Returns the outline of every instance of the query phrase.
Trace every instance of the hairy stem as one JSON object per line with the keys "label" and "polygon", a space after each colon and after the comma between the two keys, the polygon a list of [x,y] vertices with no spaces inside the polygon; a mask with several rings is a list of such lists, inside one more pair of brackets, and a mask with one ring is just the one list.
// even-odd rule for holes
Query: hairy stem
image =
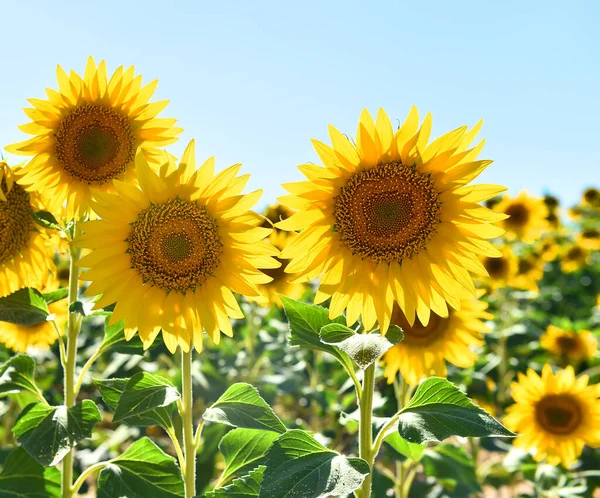
{"label": "hairy stem", "polygon": [[196,494],[195,486],[196,472],[196,443],[194,435],[193,406],[192,383],[192,353],[190,348],[189,352],[182,352],[182,394],[181,413],[183,424],[184,455],[185,461],[185,465],[183,470],[185,486],[185,498],[193,498]]}
{"label": "hairy stem", "polygon": [[364,371],[362,394],[359,405],[360,409],[359,440],[359,456],[368,463],[371,470],[363,482],[360,493],[360,498],[371,498],[371,493],[374,457],[373,450],[372,415],[373,405],[373,399],[375,383],[375,362]]}

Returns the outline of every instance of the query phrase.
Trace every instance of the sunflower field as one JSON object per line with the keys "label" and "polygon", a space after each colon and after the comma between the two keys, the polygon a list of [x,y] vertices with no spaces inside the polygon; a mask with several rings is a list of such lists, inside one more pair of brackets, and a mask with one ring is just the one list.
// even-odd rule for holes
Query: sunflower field
{"label": "sunflower field", "polygon": [[297,181],[282,185],[288,193],[269,206],[260,202],[261,191],[244,192],[249,175],[240,164],[226,167],[196,155],[193,139],[179,158],[168,151],[182,131],[175,119],[161,116],[169,102],[152,100],[158,82],[144,83],[132,66],[107,73],[106,64],[89,58],[82,74],[57,67],[57,87],[46,89],[46,98],[31,98],[20,130],[31,137],[8,146],[0,166],[0,498],[328,498],[598,497],[600,486],[600,190],[589,185],[576,206],[565,206],[551,193],[541,197],[476,180],[493,162],[484,158],[481,122],[431,137],[432,116],[409,108],[404,119],[363,110],[352,137],[329,125],[329,143],[312,140],[319,163],[301,164]]}

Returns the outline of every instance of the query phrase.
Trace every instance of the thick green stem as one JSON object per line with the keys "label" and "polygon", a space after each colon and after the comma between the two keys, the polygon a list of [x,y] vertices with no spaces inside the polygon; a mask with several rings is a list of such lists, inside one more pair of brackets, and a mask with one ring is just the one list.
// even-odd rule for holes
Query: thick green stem
{"label": "thick green stem", "polygon": [[193,498],[196,494],[195,489],[196,467],[196,451],[197,447],[194,435],[193,406],[192,379],[192,351],[186,352],[182,352],[182,402],[181,404],[182,412],[184,448],[185,466],[183,470],[185,486],[185,498]]}
{"label": "thick green stem", "polygon": [[[75,405],[76,401],[76,395],[75,384],[76,386],[75,374],[77,355],[77,340],[81,324],[81,316],[74,312],[69,312],[67,327],[67,340],[66,355],[63,359],[64,373],[64,397],[65,405],[69,408]],[[79,250],[71,247],[70,256],[69,291],[68,297],[69,307],[78,300],[78,283],[79,269],[76,264],[79,257]],[[64,458],[62,464],[62,498],[72,498],[73,494],[73,449]]]}
{"label": "thick green stem", "polygon": [[360,402],[359,446],[359,456],[367,462],[371,470],[363,482],[360,493],[360,498],[371,498],[371,493],[374,455],[373,450],[372,416],[373,406],[373,399],[375,383],[375,363],[372,363],[364,372],[362,391]]}

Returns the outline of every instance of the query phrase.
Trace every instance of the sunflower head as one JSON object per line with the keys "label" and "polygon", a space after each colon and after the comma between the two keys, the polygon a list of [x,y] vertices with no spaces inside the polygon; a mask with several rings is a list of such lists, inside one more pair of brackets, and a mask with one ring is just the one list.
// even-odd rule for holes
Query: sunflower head
{"label": "sunflower head", "polygon": [[535,460],[540,461],[546,459],[549,464],[554,465],[561,463],[567,468],[576,461],[586,444],[595,447],[600,446],[600,403],[598,386],[588,386],[588,377],[584,375],[576,379],[572,366],[553,374],[550,366],[545,364],[541,377],[534,371],[529,369],[526,375],[519,373],[519,381],[512,384],[512,394],[515,404],[509,407],[504,422],[509,429],[520,434],[514,441],[515,446],[532,452]]}
{"label": "sunflower head", "polygon": [[583,206],[592,208],[596,209],[600,209],[600,190],[594,187],[590,187],[585,189],[582,195],[581,202]]}
{"label": "sunflower head", "polygon": [[26,108],[25,112],[32,121],[19,128],[34,137],[24,142],[13,144],[5,149],[11,153],[33,157],[24,168],[20,182],[30,191],[47,191],[54,200],[53,210],[58,212],[66,200],[66,218],[81,217],[87,209],[93,187],[102,191],[112,191],[112,180],[117,179],[132,182],[135,177],[135,157],[138,147],[145,148],[149,157],[156,157],[158,152],[154,147],[167,145],[174,142],[182,130],[174,126],[176,120],[156,117],[167,105],[167,101],[148,103],[156,88],[157,80],[142,87],[142,77],[135,75],[133,66],[127,69],[121,67],[108,79],[104,60],[97,67],[92,57],[89,57],[83,78],[73,71],[69,75],[58,65],[57,72],[59,90],[47,89],[48,100],[30,99],[31,108]]}
{"label": "sunflower head", "polygon": [[589,250],[579,243],[573,243],[564,247],[560,255],[560,265],[563,272],[567,273],[571,273],[583,268],[588,265],[590,255]]}
{"label": "sunflower head", "polygon": [[598,342],[589,330],[565,330],[550,324],[545,333],[540,339],[541,346],[552,354],[560,358],[571,362],[576,363],[593,358],[598,353]]}
{"label": "sunflower head", "polygon": [[600,250],[600,229],[593,227],[589,227],[591,228],[586,228],[579,232],[577,236],[577,243],[582,247],[590,251],[595,251]]}
{"label": "sunflower head", "polygon": [[332,146],[314,140],[313,144],[324,166],[305,164],[298,168],[308,177],[306,181],[283,185],[292,194],[279,199],[283,204],[299,211],[276,226],[289,231],[302,231],[283,250],[282,257],[292,259],[286,270],[305,281],[321,275],[321,284],[316,296],[317,303],[331,298],[330,317],[339,316],[345,309],[347,324],[353,324],[361,315],[364,327],[371,330],[377,320],[383,333],[388,329],[395,302],[403,312],[409,324],[413,324],[417,315],[421,324],[428,325],[431,311],[441,317],[448,317],[448,305],[459,310],[461,297],[475,296],[471,273],[486,275],[477,255],[500,256],[499,252],[488,240],[504,233],[493,224],[507,217],[477,204],[502,192],[505,188],[491,185],[468,186],[492,161],[476,160],[484,142],[470,148],[481,124],[470,130],[463,126],[429,143],[432,116],[427,115],[420,127],[417,109],[413,108],[400,128],[394,131],[386,113],[381,108],[375,121],[366,110],[361,114],[355,144],[333,126],[329,128]]}
{"label": "sunflower head", "polygon": [[542,233],[548,228],[547,222],[548,210],[543,199],[528,195],[525,191],[521,191],[517,197],[512,197],[508,195],[504,195],[502,199],[494,208],[496,211],[504,213],[509,217],[502,222],[502,226],[506,229],[508,238],[517,238],[525,242],[532,242]]}
{"label": "sunflower head", "polygon": [[509,286],[519,289],[537,292],[538,290],[538,282],[543,278],[544,270],[544,262],[542,258],[534,252],[531,252],[520,257],[517,263],[517,272],[509,282]]}
{"label": "sunflower head", "polygon": [[139,187],[120,181],[114,181],[115,194],[96,191],[92,207],[101,219],[83,223],[83,234],[76,242],[77,246],[91,249],[90,253],[79,261],[80,266],[89,268],[83,278],[92,282],[87,290],[88,295],[101,294],[96,309],[115,303],[110,323],[125,320],[126,337],[131,338],[137,330],[145,346],[149,346],[161,330],[168,349],[173,353],[179,345],[187,352],[193,344],[199,351],[202,347],[203,329],[218,344],[221,332],[231,336],[232,330],[229,318],[243,318],[233,292],[250,296],[259,296],[257,285],[270,281],[258,268],[275,268],[280,264],[271,257],[278,251],[262,240],[271,230],[260,227],[263,218],[249,209],[262,193],[241,194],[249,175],[237,176],[241,165],[232,166],[215,176],[212,157],[196,170],[193,145],[191,141],[177,167],[166,153],[158,174],[150,168],[143,153],[139,151],[136,157]]}
{"label": "sunflower head", "polygon": [[495,257],[485,256],[481,258],[482,263],[487,273],[489,278],[485,279],[486,286],[491,289],[506,287],[517,272],[518,268],[518,261],[509,245],[504,245],[501,249],[501,257]]}
{"label": "sunflower head", "polygon": [[560,249],[559,245],[553,237],[545,237],[539,240],[535,249],[535,254],[539,257],[546,262],[554,261],[558,256]]}

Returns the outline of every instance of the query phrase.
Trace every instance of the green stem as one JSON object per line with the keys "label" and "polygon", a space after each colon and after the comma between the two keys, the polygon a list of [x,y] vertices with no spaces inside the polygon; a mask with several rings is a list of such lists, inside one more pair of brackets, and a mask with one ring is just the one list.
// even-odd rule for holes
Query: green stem
{"label": "green stem", "polygon": [[189,352],[182,352],[182,401],[181,405],[182,411],[184,450],[185,464],[184,468],[185,498],[193,498],[196,494],[195,490],[196,448],[194,433],[193,411],[192,378],[192,355],[191,348]]}
{"label": "green stem", "polygon": [[[64,359],[64,398],[66,407],[69,408],[75,405],[76,401],[75,378],[75,373],[77,354],[77,340],[81,324],[81,318],[76,312],[68,312],[66,357]],[[69,292],[68,296],[69,308],[78,300],[78,283],[79,269],[76,264],[78,260],[80,251],[78,249],[71,247],[70,254]],[[62,498],[72,498],[73,494],[72,484],[73,482],[73,449],[63,458],[62,469]],[[77,225],[74,230],[75,235],[77,232]]]}
{"label": "green stem", "polygon": [[100,347],[86,362],[83,367],[79,374],[78,379],[76,385],[74,389],[75,393],[75,398],[78,394],[82,386],[84,379],[85,375],[91,367],[96,360],[100,357],[103,351]]}
{"label": "green stem", "polygon": [[173,428],[165,428],[165,429],[170,438],[171,439],[175,449],[179,464],[181,469],[185,469],[185,458],[178,438]]}
{"label": "green stem", "polygon": [[367,462],[371,470],[363,482],[360,492],[360,498],[370,498],[371,494],[373,467],[374,456],[373,451],[373,443],[372,422],[373,400],[375,381],[375,361],[364,371],[364,375],[360,403],[359,448],[359,456]]}
{"label": "green stem", "polygon": [[107,466],[111,462],[100,462],[91,466],[84,471],[79,477],[74,484],[72,488],[72,493],[76,495],[79,490],[88,477],[96,472],[101,470]]}

